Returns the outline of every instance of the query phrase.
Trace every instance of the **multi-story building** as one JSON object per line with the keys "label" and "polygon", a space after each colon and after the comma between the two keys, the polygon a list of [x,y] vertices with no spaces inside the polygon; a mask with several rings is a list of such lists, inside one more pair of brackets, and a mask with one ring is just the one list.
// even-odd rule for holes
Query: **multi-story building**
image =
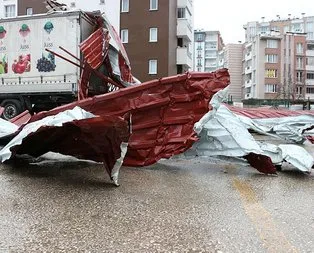
{"label": "multi-story building", "polygon": [[245,100],[250,98],[263,100],[268,99],[314,99],[314,17],[303,17],[301,18],[289,18],[285,20],[274,20],[267,22],[249,22],[244,27],[246,31],[246,38],[245,47],[243,55],[243,97]]}
{"label": "multi-story building", "polygon": [[17,16],[17,0],[0,0],[0,18],[10,17],[14,17]]}
{"label": "multi-story building", "polygon": [[184,72],[192,68],[193,38],[193,0],[121,0],[121,4],[120,27],[121,27],[120,36],[130,59],[133,74],[141,81],[145,81]]}
{"label": "multi-story building", "polygon": [[[63,3],[67,5],[69,10],[81,9],[85,11],[91,11],[100,10],[101,12],[105,12],[107,17],[116,30],[119,31],[120,19],[120,14],[119,16],[120,8],[120,1],[116,0],[89,0],[87,5],[85,0],[61,0],[57,2]],[[31,0],[0,0],[0,17],[13,17],[18,16],[38,14],[47,12],[46,5],[45,1]]]}
{"label": "multi-story building", "polygon": [[224,45],[222,38],[219,31],[212,31],[194,30],[194,65],[193,70],[201,72],[209,72],[214,71],[223,65],[222,62],[223,56],[221,53],[223,49]]}
{"label": "multi-story building", "polygon": [[243,83],[242,76],[242,66],[243,44],[241,43],[237,44],[226,44],[222,55],[224,56],[223,67],[228,68],[230,76],[230,84],[228,90],[228,101],[239,102],[243,101],[242,100],[242,81]]}

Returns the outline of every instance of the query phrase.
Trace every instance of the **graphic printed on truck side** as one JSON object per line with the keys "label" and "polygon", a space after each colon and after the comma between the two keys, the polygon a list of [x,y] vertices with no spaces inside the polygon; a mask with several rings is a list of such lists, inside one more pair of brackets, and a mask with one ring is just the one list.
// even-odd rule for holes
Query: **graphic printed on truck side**
{"label": "graphic printed on truck side", "polygon": [[5,44],[4,41],[5,36],[6,38],[6,33],[7,33],[4,27],[2,26],[0,26],[0,74],[3,74],[8,73],[8,58],[6,53],[7,49]]}
{"label": "graphic printed on truck side", "polygon": [[[41,58],[37,60],[37,64],[36,68],[37,68],[39,72],[51,72],[55,71],[56,65],[55,60],[55,56],[49,52],[45,51],[42,52],[42,56]],[[52,22],[51,21],[47,21],[42,29],[46,32],[44,32],[43,41],[43,48],[53,50],[54,48],[53,34],[54,26]]]}

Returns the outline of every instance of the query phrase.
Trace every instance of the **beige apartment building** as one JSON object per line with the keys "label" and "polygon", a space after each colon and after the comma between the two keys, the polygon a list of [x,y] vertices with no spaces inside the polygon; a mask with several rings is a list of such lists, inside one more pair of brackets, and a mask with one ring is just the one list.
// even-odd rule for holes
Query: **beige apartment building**
{"label": "beige apartment building", "polygon": [[277,99],[302,100],[309,99],[314,99],[314,17],[303,17],[301,18],[290,18],[283,20],[278,19],[267,22],[249,22],[244,26],[246,39],[243,52],[243,73],[242,96],[243,100],[254,99],[260,100]]}
{"label": "beige apartment building", "polygon": [[223,65],[218,67],[222,67],[228,68],[230,76],[230,84],[228,90],[228,101],[231,102],[241,102],[242,100],[242,85],[243,81],[242,76],[243,69],[242,68],[242,58],[244,47],[242,43],[235,44],[231,43],[232,44],[226,44],[223,51],[223,55],[224,59],[223,61]]}

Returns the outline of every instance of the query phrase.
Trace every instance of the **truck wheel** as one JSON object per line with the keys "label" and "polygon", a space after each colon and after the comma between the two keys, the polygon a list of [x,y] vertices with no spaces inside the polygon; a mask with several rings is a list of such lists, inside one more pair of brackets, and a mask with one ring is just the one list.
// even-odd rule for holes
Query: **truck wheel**
{"label": "truck wheel", "polygon": [[6,120],[10,120],[18,115],[22,112],[22,107],[21,103],[18,100],[12,99],[8,100],[4,100],[1,104],[1,107],[5,108],[4,109],[4,110],[1,117],[5,119]]}

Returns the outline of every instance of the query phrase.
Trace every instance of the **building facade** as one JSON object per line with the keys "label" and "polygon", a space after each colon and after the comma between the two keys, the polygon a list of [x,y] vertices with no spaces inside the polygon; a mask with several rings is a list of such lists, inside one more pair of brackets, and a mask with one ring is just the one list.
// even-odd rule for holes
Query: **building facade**
{"label": "building facade", "polygon": [[246,38],[245,47],[243,53],[243,77],[242,94],[244,100],[251,99],[259,99],[263,100],[272,99],[280,99],[297,100],[314,99],[314,17],[303,17],[301,18],[289,18],[285,20],[274,20],[267,22],[249,22],[244,26]]}
{"label": "building facade", "polygon": [[0,18],[12,17],[16,17],[17,15],[17,7],[18,5],[17,0],[0,0]]}
{"label": "building facade", "polygon": [[230,84],[228,90],[228,101],[239,102],[243,101],[242,100],[242,82],[243,84],[242,75],[242,58],[244,47],[242,43],[238,43],[240,44],[227,44],[224,49],[223,52],[224,59],[223,63],[223,67],[228,68],[230,76]]}
{"label": "building facade", "polygon": [[120,36],[130,59],[133,73],[141,82],[185,72],[192,68],[193,40],[193,0],[121,0],[120,29]]}
{"label": "building facade", "polygon": [[222,38],[219,31],[212,31],[194,30],[194,65],[193,67],[194,71],[205,72],[211,72],[223,66],[223,53],[222,55],[224,44]]}

